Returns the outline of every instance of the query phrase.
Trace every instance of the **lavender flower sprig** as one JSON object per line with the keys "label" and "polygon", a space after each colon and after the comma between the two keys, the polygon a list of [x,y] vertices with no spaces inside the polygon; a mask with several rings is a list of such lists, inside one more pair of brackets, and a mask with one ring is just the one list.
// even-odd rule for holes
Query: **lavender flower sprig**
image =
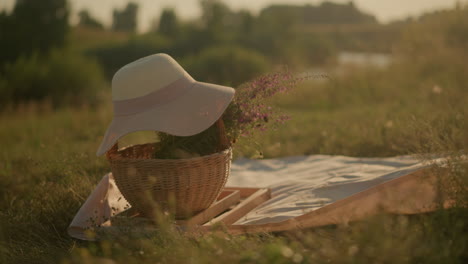
{"label": "lavender flower sprig", "polygon": [[256,79],[243,85],[236,89],[235,97],[225,112],[223,119],[226,125],[226,129],[230,138],[234,141],[240,136],[250,136],[256,131],[265,131],[271,126],[282,124],[290,118],[286,115],[282,114],[268,102],[274,96],[280,94],[285,94],[292,90],[303,79],[293,76],[292,72],[286,71],[276,73],[263,75]]}

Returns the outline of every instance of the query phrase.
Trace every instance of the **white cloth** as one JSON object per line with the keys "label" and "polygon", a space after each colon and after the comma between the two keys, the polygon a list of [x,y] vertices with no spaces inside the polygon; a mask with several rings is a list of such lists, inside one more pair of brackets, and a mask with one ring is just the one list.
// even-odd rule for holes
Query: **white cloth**
{"label": "white cloth", "polygon": [[244,159],[238,160],[233,164],[231,176],[228,181],[227,186],[233,186],[246,187],[250,186],[257,187],[269,187],[272,192],[272,198],[235,223],[238,224],[260,224],[278,222],[294,217],[299,216],[378,185],[408,174],[423,167],[422,163],[414,157],[406,156],[391,158],[356,158],[341,156],[316,155],[312,156],[291,157],[267,160],[250,160]]}
{"label": "white cloth", "polygon": [[[340,156],[312,155],[274,159],[258,160],[239,159],[233,162],[227,186],[240,187],[269,187],[272,191],[272,198],[240,219],[236,224],[261,224],[278,222],[304,214],[371,188],[388,181],[401,177],[426,166],[414,157],[404,156],[389,158],[356,158]],[[116,186],[111,173],[105,175],[80,209],[69,227],[68,232],[71,236],[80,239],[91,239],[85,235],[86,229],[95,226],[104,226],[109,225],[108,218],[127,209],[129,205]]]}

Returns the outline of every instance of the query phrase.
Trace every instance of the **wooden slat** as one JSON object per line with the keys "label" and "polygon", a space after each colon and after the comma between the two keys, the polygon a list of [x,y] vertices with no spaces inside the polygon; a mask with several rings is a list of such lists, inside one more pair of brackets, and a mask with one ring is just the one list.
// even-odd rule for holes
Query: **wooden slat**
{"label": "wooden slat", "polygon": [[256,188],[240,187],[226,187],[225,186],[224,191],[229,191],[238,190],[240,193],[241,198],[244,199],[252,195],[259,190],[260,190],[260,188]]}
{"label": "wooden slat", "polygon": [[256,191],[236,206],[230,211],[223,214],[219,216],[205,224],[205,226],[213,225],[218,223],[222,223],[226,225],[231,225],[244,216],[249,212],[264,202],[271,198],[271,194],[270,189],[242,188],[237,189],[238,188],[226,188],[226,190],[230,190],[235,189],[240,191],[242,197],[242,191],[244,191],[244,194],[250,192],[254,189],[256,189]]}
{"label": "wooden slat", "polygon": [[219,200],[217,201],[211,206],[207,209],[187,220],[179,220],[175,223],[182,226],[192,226],[201,225],[207,222],[228,209],[233,205],[239,202],[241,198],[240,195],[240,191],[236,190],[224,190],[220,195]]}
{"label": "wooden slat", "polygon": [[236,191],[239,192],[239,198],[240,196],[240,192],[237,190],[225,190],[223,189],[216,199],[216,203],[217,202],[232,194],[232,193]]}

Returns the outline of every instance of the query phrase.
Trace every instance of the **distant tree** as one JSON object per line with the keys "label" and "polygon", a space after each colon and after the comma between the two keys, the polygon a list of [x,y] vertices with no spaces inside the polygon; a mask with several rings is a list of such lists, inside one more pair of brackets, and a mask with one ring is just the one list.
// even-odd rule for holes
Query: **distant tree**
{"label": "distant tree", "polygon": [[4,13],[0,21],[0,61],[12,61],[22,54],[27,55],[35,52],[46,53],[55,47],[59,47],[64,45],[69,26],[68,21],[69,11],[69,7],[66,0],[17,0],[11,15],[7,17]]}
{"label": "distant tree", "polygon": [[205,32],[211,44],[222,43],[226,43],[226,44],[232,40],[233,20],[233,14],[227,5],[220,0],[200,0],[201,9],[202,9],[201,21]]}
{"label": "distant tree", "polygon": [[118,10],[114,10],[113,13],[113,24],[112,26],[113,30],[118,31],[135,32],[137,28],[137,24],[138,8],[139,8],[138,4],[132,2],[127,4],[126,8],[120,11]]}
{"label": "distant tree", "polygon": [[220,0],[201,0],[200,3],[202,10],[202,16],[201,18],[203,23],[206,28],[215,31],[222,30],[226,22],[226,18],[230,11],[229,7],[224,3]]}
{"label": "distant tree", "polygon": [[6,12],[1,12],[0,15],[0,69],[1,71],[1,66],[7,61],[11,60],[11,58],[16,56],[16,52],[14,50],[15,46],[14,45],[14,41],[10,38],[13,36],[12,19]]}
{"label": "distant tree", "polygon": [[242,35],[249,35],[252,31],[254,27],[255,20],[254,16],[248,11],[246,10],[242,10],[240,11],[239,11],[238,15],[240,18],[240,30]]}
{"label": "distant tree", "polygon": [[91,16],[88,10],[81,10],[78,15],[79,17],[79,25],[85,27],[93,28],[102,29],[104,28],[102,24],[97,20]]}
{"label": "distant tree", "polygon": [[287,9],[283,10],[283,12],[270,12],[273,11],[269,9],[262,12],[256,20],[255,27],[255,31],[250,42],[253,48],[262,52],[266,56],[273,59],[275,62],[282,63],[290,63],[291,55],[293,53],[298,53],[296,48],[298,41],[296,27],[298,18],[294,13]]}
{"label": "distant tree", "polygon": [[3,23],[5,19],[9,18],[8,17],[7,13],[4,11],[3,10],[0,14],[0,23]]}
{"label": "distant tree", "polygon": [[252,47],[252,42],[255,37],[254,32],[255,27],[256,19],[249,11],[245,10],[241,10],[234,14],[236,25],[235,31],[236,35],[236,42],[240,44],[241,46],[246,47]]}
{"label": "distant tree", "polygon": [[159,22],[158,30],[157,31],[163,35],[170,37],[175,37],[179,32],[179,25],[177,17],[174,9],[170,8],[166,8],[162,10],[161,16]]}

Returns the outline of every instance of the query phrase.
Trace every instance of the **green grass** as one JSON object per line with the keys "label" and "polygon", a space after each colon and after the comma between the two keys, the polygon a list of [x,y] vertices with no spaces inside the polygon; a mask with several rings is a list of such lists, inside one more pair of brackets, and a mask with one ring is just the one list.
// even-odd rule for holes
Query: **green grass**
{"label": "green grass", "polygon": [[[413,217],[382,215],[346,226],[328,227],[297,234],[276,235],[266,234],[251,236],[210,235],[205,237],[190,238],[169,229],[143,237],[125,236],[96,243],[79,242],[68,237],[66,230],[74,215],[102,176],[110,169],[105,159],[94,155],[103,133],[111,118],[111,106],[107,104],[95,109],[88,107],[53,110],[42,104],[30,104],[13,111],[3,112],[0,116],[0,160],[1,211],[0,216],[0,263],[104,263],[102,259],[112,259],[119,263],[212,263],[221,260],[245,263],[463,263],[467,258],[467,211],[460,209]],[[379,83],[380,73],[364,72],[323,84],[307,83],[289,96],[277,99],[276,103],[294,118],[283,127],[259,136],[266,157],[311,154],[327,154],[361,156],[389,156],[406,154],[447,152],[466,149],[467,114],[463,103],[468,94],[462,89],[452,93],[442,93],[432,100],[430,94],[418,97],[401,91],[388,92]],[[366,79],[361,84],[364,91],[366,84],[375,86],[374,94],[358,93],[359,87],[350,87],[349,82],[356,78]],[[454,174],[466,180],[466,168]],[[239,151],[237,155],[250,155]]]}
{"label": "green grass", "polygon": [[[385,71],[346,68],[343,75],[334,75],[330,69],[331,81],[307,82],[290,95],[276,99],[275,103],[294,118],[277,130],[257,135],[255,140],[262,148],[265,157],[313,154],[323,154],[380,157],[411,154],[418,155],[423,159],[435,154],[450,157],[447,163],[450,172],[447,187],[456,203],[455,208],[417,216],[378,215],[355,223],[280,234],[263,234],[248,236],[231,236],[221,232],[199,237],[188,237],[166,226],[157,232],[145,235],[128,234],[98,242],[83,242],[72,239],[65,232],[73,217],[103,175],[110,170],[105,158],[93,155],[112,116],[108,96],[105,104],[95,108],[89,107],[52,109],[48,104],[27,104],[0,113],[0,263],[217,263],[221,262],[232,263],[466,263],[468,259],[468,166],[458,163],[468,147],[468,73],[466,45],[466,21],[466,7],[436,21],[437,27],[420,23],[409,29],[397,49],[401,57],[397,64]],[[256,153],[241,147],[247,141],[241,140],[237,146],[237,156],[250,156]],[[126,137],[125,144],[140,142],[144,136]]]}

